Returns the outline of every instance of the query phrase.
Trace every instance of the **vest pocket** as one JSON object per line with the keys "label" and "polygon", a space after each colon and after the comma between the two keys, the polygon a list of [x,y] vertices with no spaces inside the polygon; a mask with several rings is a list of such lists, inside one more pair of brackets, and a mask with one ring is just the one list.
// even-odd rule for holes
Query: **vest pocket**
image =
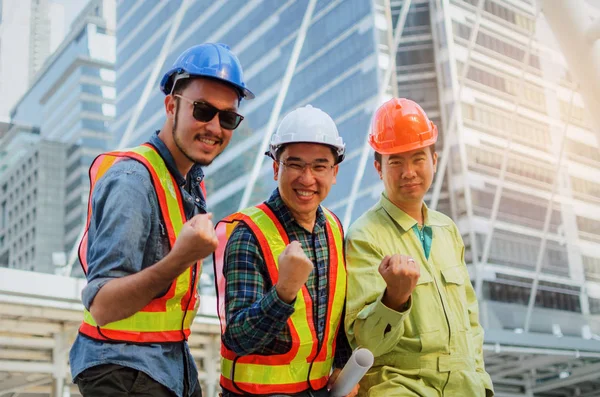
{"label": "vest pocket", "polygon": [[446,284],[450,284],[463,285],[465,281],[465,275],[463,271],[462,266],[456,266],[448,268],[441,270],[444,280]]}
{"label": "vest pocket", "polygon": [[461,265],[440,270],[443,276],[446,294],[450,308],[457,324],[461,330],[466,330],[470,328],[470,324],[467,307],[468,305],[465,287],[465,283],[468,279],[466,275],[466,270]]}
{"label": "vest pocket", "polygon": [[420,333],[419,337],[421,342],[421,350],[420,352],[424,354],[438,352],[443,349],[445,344],[444,342],[447,338],[441,337],[441,333],[439,329],[435,331]]}
{"label": "vest pocket", "polygon": [[410,336],[418,337],[424,333],[438,332],[441,327],[439,318],[432,314],[442,309],[439,300],[437,290],[432,276],[425,267],[421,267],[421,273],[416,286],[412,293],[412,306],[409,318],[410,320],[410,327],[405,330]]}
{"label": "vest pocket", "polygon": [[417,282],[417,286],[430,283],[434,280],[433,279],[429,272],[422,266],[421,265],[420,272],[420,276]]}

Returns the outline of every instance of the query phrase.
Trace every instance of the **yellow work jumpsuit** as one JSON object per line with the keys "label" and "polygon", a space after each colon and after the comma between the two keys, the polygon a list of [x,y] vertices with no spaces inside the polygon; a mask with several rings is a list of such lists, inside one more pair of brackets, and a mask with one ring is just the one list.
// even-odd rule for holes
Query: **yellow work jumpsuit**
{"label": "yellow work jumpsuit", "polygon": [[[378,204],[369,210],[350,227],[346,241],[346,254],[348,281],[345,326],[351,347],[364,347],[372,351],[376,362],[362,380],[359,396],[384,397],[493,396],[493,388],[490,376],[485,372],[482,353],[483,331],[478,319],[478,305],[464,260],[464,245],[458,229],[451,219],[439,212],[430,210],[424,205],[424,229],[418,229],[416,221],[389,201],[384,193]],[[384,255],[397,254],[410,255],[420,264],[421,274],[405,312],[398,312],[385,306],[380,300],[387,285],[377,270]],[[432,242],[427,260],[423,241],[427,234]]]}

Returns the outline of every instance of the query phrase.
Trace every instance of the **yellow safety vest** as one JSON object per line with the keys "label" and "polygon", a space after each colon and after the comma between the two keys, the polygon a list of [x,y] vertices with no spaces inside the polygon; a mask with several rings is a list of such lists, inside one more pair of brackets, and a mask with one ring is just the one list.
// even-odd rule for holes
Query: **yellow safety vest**
{"label": "yellow safety vest", "polygon": [[[221,387],[238,394],[248,393],[255,394],[296,393],[310,389],[318,390],[326,386],[333,363],[336,337],[339,329],[346,291],[346,273],[343,249],[343,231],[338,219],[327,209],[323,208],[327,220],[326,227],[329,251],[329,265],[328,282],[329,286],[327,319],[323,343],[319,345],[314,323],[313,302],[305,284],[298,293],[294,307],[294,312],[287,322],[292,339],[291,350],[283,354],[266,356],[255,354],[244,356],[238,356],[221,343]],[[226,322],[224,304],[226,283],[223,275],[224,253],[227,242],[235,226],[241,221],[248,226],[256,237],[260,246],[272,284],[276,284],[278,279],[278,256],[290,242],[282,224],[268,206],[264,204],[243,210],[226,218],[217,224],[216,229],[219,245],[214,255],[214,261],[218,300],[218,311],[221,323],[221,331],[225,332]]]}
{"label": "yellow safety vest", "polygon": [[[172,282],[165,296],[154,299],[140,311],[127,318],[107,324],[102,327],[98,326],[88,310],[84,309],[84,320],[78,331],[82,334],[97,340],[142,343],[176,342],[186,340],[190,333],[190,326],[196,314],[198,303],[197,283],[201,270],[201,263],[196,263]],[[84,273],[87,274],[88,267],[87,262],[88,230],[92,213],[91,198],[96,183],[112,165],[125,158],[130,158],[140,162],[146,167],[151,175],[163,219],[167,230],[170,246],[172,248],[186,218],[183,206],[180,189],[157,150],[151,144],[144,144],[138,147],[123,151],[117,151],[101,154],[95,159],[90,168],[90,192],[88,204],[88,214],[85,232],[79,247],[79,257]]]}

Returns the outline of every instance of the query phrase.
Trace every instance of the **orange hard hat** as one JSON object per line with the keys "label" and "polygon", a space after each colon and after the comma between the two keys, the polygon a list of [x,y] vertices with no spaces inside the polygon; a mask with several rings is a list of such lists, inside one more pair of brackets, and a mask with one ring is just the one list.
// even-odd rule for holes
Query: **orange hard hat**
{"label": "orange hard hat", "polygon": [[371,131],[369,135],[369,143],[374,150],[381,154],[388,154],[401,153],[426,147],[432,145],[437,141],[438,133],[437,127],[431,122],[422,108],[415,102],[411,100],[403,98],[392,98],[377,109],[373,121]]}

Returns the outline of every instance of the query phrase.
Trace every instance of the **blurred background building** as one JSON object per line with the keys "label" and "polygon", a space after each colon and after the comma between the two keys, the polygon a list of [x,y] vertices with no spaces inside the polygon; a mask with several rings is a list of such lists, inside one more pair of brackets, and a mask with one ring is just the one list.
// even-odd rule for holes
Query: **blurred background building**
{"label": "blurred background building", "polygon": [[[600,90],[600,6],[596,1],[507,0],[262,0],[215,2],[207,0],[120,1],[116,4],[116,42],[114,74],[109,60],[92,55],[98,48],[91,37],[112,32],[94,16],[95,0],[82,13],[84,29],[70,34],[61,47],[64,55],[82,33],[88,44],[88,58],[72,54],[57,76],[72,76],[68,99],[60,99],[54,107],[35,105],[39,98],[61,98],[51,84],[33,86],[14,109],[11,128],[35,126],[12,145],[20,148],[27,139],[59,140],[65,145],[63,158],[64,206],[55,210],[55,217],[64,212],[63,236],[53,263],[72,265],[74,275],[80,265],[68,259],[81,226],[87,194],[87,167],[96,153],[106,148],[128,147],[143,142],[164,123],[163,95],[158,88],[159,79],[184,49],[205,41],[227,43],[242,61],[248,86],[257,94],[256,100],[243,102],[240,111],[246,117],[225,152],[206,169],[209,206],[217,218],[266,199],[275,187],[270,163],[261,150],[277,120],[296,107],[311,104],[332,115],[347,145],[347,155],[326,204],[348,225],[377,201],[383,187],[373,167],[373,155],[365,139],[375,107],[391,96],[407,97],[420,103],[440,130],[438,173],[425,202],[455,219],[465,242],[467,264],[480,301],[482,323],[486,329],[485,350],[487,368],[493,378],[498,396],[600,396],[600,171],[600,122],[597,113]],[[201,285],[206,307],[196,325],[199,336],[191,340],[207,396],[214,396],[218,365],[218,327],[214,327],[212,265],[206,264]],[[55,327],[36,337],[55,338],[52,347],[37,348],[55,351],[63,338],[71,337],[79,318],[78,295],[48,291],[55,300],[73,305],[55,314],[24,319],[0,304],[0,346],[2,340],[2,321],[43,321]],[[14,159],[15,148],[0,158],[0,221],[0,262],[27,230],[5,212],[21,213],[10,198],[18,184],[2,190],[3,182],[27,165],[27,157],[2,171],[2,159]],[[29,361],[53,363],[51,372],[38,371],[31,380],[16,371],[0,372],[0,390],[7,384],[25,385],[44,393],[54,377],[54,391],[62,389],[65,374],[54,374],[65,356],[55,352],[45,359],[33,358]],[[5,262],[9,267],[31,269],[27,261],[17,264],[27,250],[19,248]],[[78,288],[77,280],[62,277],[55,282]],[[40,292],[23,293],[35,307]],[[19,352],[3,361],[28,362]],[[565,30],[574,49],[580,50],[576,58],[565,43]],[[15,234],[2,244],[2,232]],[[16,345],[29,350],[30,340]],[[588,28],[587,40],[577,35]],[[5,286],[7,296],[18,293]],[[11,270],[11,278],[24,276]]]}
{"label": "blurred background building", "polygon": [[[114,12],[101,1],[91,1],[74,21],[68,35],[35,76],[28,89],[11,110],[12,129],[2,140],[0,148],[0,203],[6,203],[6,228],[0,230],[0,238],[4,238],[6,245],[0,249],[0,265],[16,268],[54,273],[57,267],[66,264],[66,255],[77,242],[86,214],[89,186],[88,167],[97,154],[108,149],[110,137],[108,126],[115,116],[114,29]],[[31,132],[25,132],[21,126],[31,126]]]}

